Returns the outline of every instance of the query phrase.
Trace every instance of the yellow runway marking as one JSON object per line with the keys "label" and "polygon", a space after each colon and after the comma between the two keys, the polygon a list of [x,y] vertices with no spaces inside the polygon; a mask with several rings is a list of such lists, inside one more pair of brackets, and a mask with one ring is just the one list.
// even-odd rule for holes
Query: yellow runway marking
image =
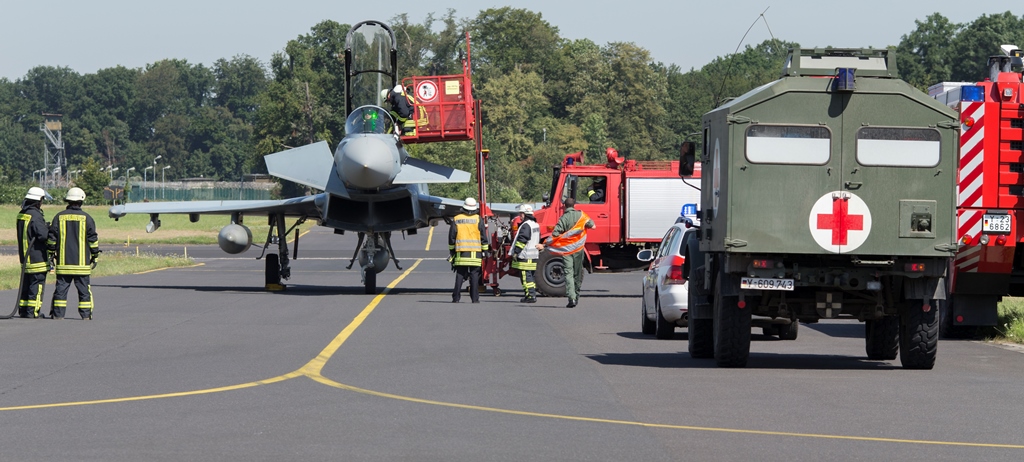
{"label": "yellow runway marking", "polygon": [[434,230],[435,226],[431,226],[428,235],[427,244],[426,242],[425,250],[428,251],[430,250],[430,246],[432,241],[432,237]]}
{"label": "yellow runway marking", "polygon": [[297,370],[287,374],[263,380],[221,387],[190,391],[110,399],[5,407],[0,407],[0,411],[28,410],[128,402],[201,395],[238,390],[281,382],[299,377],[307,377],[321,384],[339,389],[377,397],[436,406],[512,415],[582,422],[635,426],[649,428],[726,433],[836,440],[889,443],[946,446],[1010,449],[1024,449],[1024,445],[959,442],[953,441],[923,440],[771,431],[731,428],[665,424],[542,413],[447,402],[404,396],[360,388],[335,381],[322,375],[322,369],[350,336],[368,317],[388,294],[424,260],[420,259],[393,281],[379,294],[314,358]]}
{"label": "yellow runway marking", "polygon": [[206,265],[203,263],[199,263],[194,265],[177,267],[169,267],[159,268],[151,270],[141,271],[143,272],[132,273],[138,275],[142,274],[146,274],[161,271],[173,268],[194,268]]}

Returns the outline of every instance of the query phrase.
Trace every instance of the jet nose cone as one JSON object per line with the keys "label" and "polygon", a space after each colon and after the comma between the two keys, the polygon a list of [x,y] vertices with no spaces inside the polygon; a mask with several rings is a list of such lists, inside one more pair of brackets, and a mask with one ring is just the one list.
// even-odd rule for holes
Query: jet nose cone
{"label": "jet nose cone", "polygon": [[339,147],[336,162],[342,180],[347,186],[360,189],[374,189],[389,185],[400,169],[396,148],[393,143],[388,143],[387,135],[356,135],[345,139]]}

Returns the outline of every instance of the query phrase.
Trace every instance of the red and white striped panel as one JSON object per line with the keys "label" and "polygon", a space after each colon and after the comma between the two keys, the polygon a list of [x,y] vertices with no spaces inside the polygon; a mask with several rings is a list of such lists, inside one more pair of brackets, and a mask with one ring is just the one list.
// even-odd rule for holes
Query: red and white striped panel
{"label": "red and white striped panel", "polygon": [[[957,272],[977,272],[983,246],[976,243],[972,243],[973,245],[960,247],[955,260],[955,264]],[[963,236],[968,234],[976,238],[981,233],[982,225],[983,210],[963,210],[959,216],[959,230],[958,235],[961,240]]]}
{"label": "red and white striped panel", "polygon": [[959,184],[958,207],[980,207],[982,202],[982,192],[984,149],[984,102],[961,102],[961,120],[974,119],[974,124],[961,133],[960,142]]}
{"label": "red and white striped panel", "polygon": [[[974,123],[960,134],[960,148],[958,206],[961,210],[958,219],[958,243],[966,234],[976,238],[981,231],[982,225],[983,210],[962,210],[969,207],[980,207],[982,203],[982,193],[984,150],[984,102],[961,102],[961,120],[973,119]],[[979,244],[960,248],[955,261],[957,272],[977,272],[982,249]]]}

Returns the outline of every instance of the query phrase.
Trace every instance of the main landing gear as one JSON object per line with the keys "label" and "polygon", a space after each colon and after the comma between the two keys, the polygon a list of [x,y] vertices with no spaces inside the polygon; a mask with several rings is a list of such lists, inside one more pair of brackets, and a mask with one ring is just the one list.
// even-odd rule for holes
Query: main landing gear
{"label": "main landing gear", "polygon": [[262,259],[266,253],[267,248],[276,242],[279,251],[275,254],[266,255],[265,264],[265,291],[283,291],[287,287],[282,283],[282,279],[286,280],[290,278],[289,254],[287,244],[287,236],[295,229],[295,234],[293,254],[296,259],[299,240],[298,226],[305,222],[307,216],[300,217],[286,232],[286,227],[284,214],[273,214],[269,217],[269,228],[267,238],[263,247],[263,251],[258,259]]}

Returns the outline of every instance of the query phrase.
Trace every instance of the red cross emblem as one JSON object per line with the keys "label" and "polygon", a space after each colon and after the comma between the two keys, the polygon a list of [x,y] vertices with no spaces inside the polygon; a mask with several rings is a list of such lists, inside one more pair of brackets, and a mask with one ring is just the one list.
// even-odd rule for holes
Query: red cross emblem
{"label": "red cross emblem", "polygon": [[848,198],[840,198],[838,197],[833,199],[832,214],[817,214],[817,229],[832,230],[832,239],[831,243],[834,245],[848,245],[848,231],[854,230],[859,231],[864,229],[864,215],[850,215],[848,212]]}

